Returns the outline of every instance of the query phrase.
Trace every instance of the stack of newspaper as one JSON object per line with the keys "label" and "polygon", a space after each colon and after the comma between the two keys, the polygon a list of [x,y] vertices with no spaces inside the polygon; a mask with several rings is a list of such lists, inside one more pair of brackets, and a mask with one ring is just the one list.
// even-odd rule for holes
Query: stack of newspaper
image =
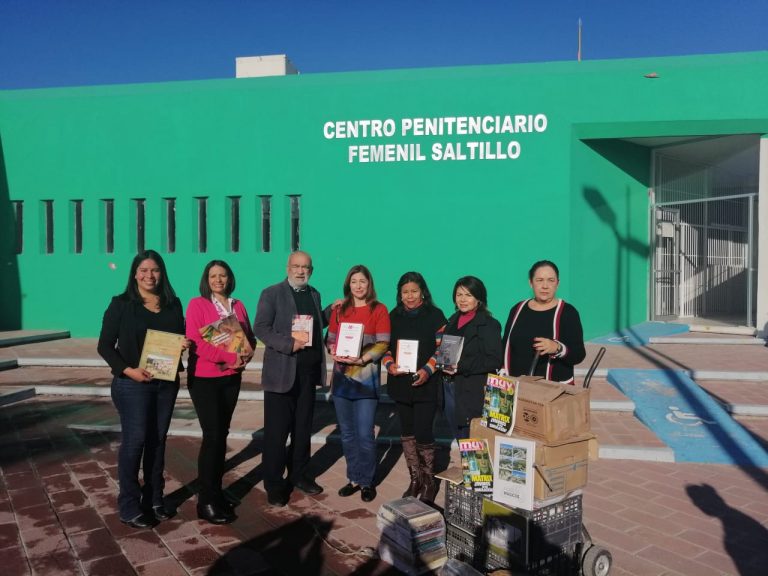
{"label": "stack of newspaper", "polygon": [[442,514],[413,496],[384,503],[378,511],[377,525],[381,531],[381,537],[379,545],[379,557],[406,574],[413,575],[435,570],[443,565],[447,560],[445,537],[445,524]]}

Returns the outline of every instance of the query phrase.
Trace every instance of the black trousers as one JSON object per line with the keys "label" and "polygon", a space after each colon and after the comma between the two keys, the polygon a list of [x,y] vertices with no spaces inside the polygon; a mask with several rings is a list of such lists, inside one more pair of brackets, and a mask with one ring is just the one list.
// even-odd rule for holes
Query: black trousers
{"label": "black trousers", "polygon": [[198,501],[201,505],[214,504],[223,505],[222,484],[226,454],[226,442],[233,413],[238,399],[242,375],[237,374],[213,378],[193,377],[187,386],[201,425],[203,436],[198,457],[198,479],[200,486]]}
{"label": "black trousers", "polygon": [[[284,474],[287,468],[289,481],[294,481],[303,477],[307,472],[311,451],[310,443],[315,401],[315,385],[318,380],[319,366],[298,366],[292,389],[285,393],[264,392],[264,446],[262,460],[264,487],[269,492],[287,489],[287,483]],[[286,447],[287,440],[290,435],[290,447]]]}
{"label": "black trousers", "polygon": [[426,401],[422,402],[412,402],[408,403],[396,402],[396,404],[401,426],[401,436],[415,436],[416,442],[420,444],[432,444],[434,441],[433,423],[437,408],[437,401]]}

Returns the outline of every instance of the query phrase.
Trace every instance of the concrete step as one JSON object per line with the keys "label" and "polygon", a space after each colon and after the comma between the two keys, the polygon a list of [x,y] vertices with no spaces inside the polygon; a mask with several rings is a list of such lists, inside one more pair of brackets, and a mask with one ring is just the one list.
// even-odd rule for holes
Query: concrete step
{"label": "concrete step", "polygon": [[675,344],[698,345],[729,345],[766,346],[766,341],[761,338],[751,337],[739,338],[741,337],[721,338],[715,337],[699,338],[687,336],[688,337],[651,337],[649,340],[650,344]]}
{"label": "concrete step", "polygon": [[0,348],[17,346],[63,339],[69,339],[71,335],[69,331],[44,330],[17,330],[15,331],[0,331]]}

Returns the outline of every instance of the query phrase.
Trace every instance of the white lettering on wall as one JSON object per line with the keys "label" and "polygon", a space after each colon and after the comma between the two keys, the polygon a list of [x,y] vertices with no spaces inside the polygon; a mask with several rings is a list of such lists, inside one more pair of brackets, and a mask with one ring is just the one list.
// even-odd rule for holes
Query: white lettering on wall
{"label": "white lettering on wall", "polygon": [[[549,126],[546,114],[532,114],[422,117],[403,118],[398,121],[392,118],[378,119],[330,120],[323,123],[323,135],[326,140],[350,140],[359,141],[348,146],[347,163],[374,163],[436,161],[515,160],[522,156],[522,140],[528,136],[545,132]],[[359,143],[367,139],[383,140],[397,136],[407,141],[390,143]],[[434,142],[435,138],[467,136],[471,138]],[[431,139],[423,146],[429,150],[429,156],[422,151],[422,142],[414,141],[421,138]]]}

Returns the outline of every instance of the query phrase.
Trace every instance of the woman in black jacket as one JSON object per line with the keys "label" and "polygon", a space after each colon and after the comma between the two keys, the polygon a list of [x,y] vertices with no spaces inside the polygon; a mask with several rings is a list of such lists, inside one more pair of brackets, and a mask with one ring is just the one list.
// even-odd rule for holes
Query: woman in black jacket
{"label": "woman in black jacket", "polygon": [[470,419],[482,416],[485,385],[488,373],[494,373],[502,366],[501,326],[487,308],[487,292],[482,280],[473,276],[465,276],[456,281],[453,292],[456,311],[447,322],[444,334],[464,337],[463,348],[457,366],[443,368],[443,410],[457,439],[468,438]]}
{"label": "woman in black jacket", "polygon": [[[440,331],[446,321],[443,312],[433,304],[430,292],[422,275],[417,272],[406,272],[397,283],[396,307],[390,312],[391,336],[389,349],[383,358],[383,364],[388,373],[387,384],[389,396],[395,400],[401,425],[401,439],[403,451],[410,474],[410,483],[403,496],[421,497],[426,501],[433,501],[437,490],[434,478],[435,449],[433,423],[437,407],[439,379],[436,370],[435,352]],[[407,341],[417,342],[415,369],[398,365],[398,350],[403,351]]]}
{"label": "woman in black jacket", "polygon": [[529,272],[529,281],[535,297],[517,303],[510,311],[504,332],[505,351],[504,362],[507,373],[513,377],[529,373],[534,356],[539,356],[534,375],[565,384],[574,384],[574,366],[583,361],[586,355],[580,318],[576,308],[556,296],[559,283],[559,270],[552,261],[543,260],[533,264]]}
{"label": "woman in black jacket", "polygon": [[[110,367],[114,377],[111,386],[111,397],[120,417],[122,438],[118,454],[119,493],[118,498],[119,517],[122,522],[134,528],[146,528],[172,516],[172,512],[166,509],[163,500],[164,480],[163,476],[166,438],[179,386],[178,374],[175,381],[155,380],[151,373],[138,366],[147,330],[151,329],[185,335],[183,309],[169,281],[163,259],[154,250],[147,250],[136,255],[131,265],[126,288],[120,295],[113,297],[104,315],[97,350]],[[143,487],[139,482],[139,471],[143,464]]]}

